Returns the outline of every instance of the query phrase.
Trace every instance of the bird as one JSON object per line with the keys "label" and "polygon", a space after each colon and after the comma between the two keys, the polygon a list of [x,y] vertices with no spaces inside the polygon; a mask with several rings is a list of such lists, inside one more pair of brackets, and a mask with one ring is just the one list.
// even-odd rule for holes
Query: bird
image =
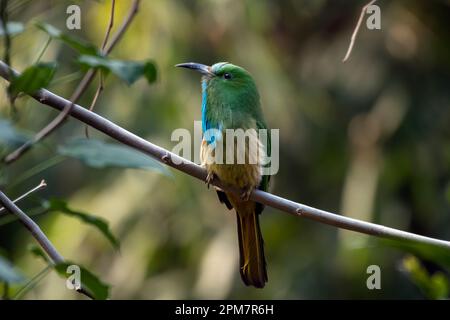
{"label": "bird", "polygon": [[[202,102],[201,106],[202,124],[202,138],[200,154],[201,165],[207,169],[206,183],[209,185],[216,176],[225,185],[243,190],[240,195],[216,188],[219,201],[225,205],[230,211],[234,208],[236,212],[239,249],[240,276],[245,285],[263,288],[268,280],[266,261],[264,251],[264,244],[259,221],[259,217],[265,206],[261,204],[248,199],[254,189],[268,190],[271,175],[263,174],[263,168],[268,164],[264,162],[270,151],[270,134],[267,137],[265,145],[256,133],[260,130],[268,130],[263,114],[260,101],[260,96],[254,80],[250,73],[242,67],[226,62],[219,62],[210,66],[198,63],[190,62],[177,64],[176,67],[191,69],[201,74]],[[245,149],[239,146],[235,138],[231,139],[225,138],[230,129],[235,130],[241,129],[250,132]],[[219,143],[222,143],[222,160],[228,155],[227,161],[219,161],[215,158]],[[237,161],[242,150],[245,154],[241,162]]]}

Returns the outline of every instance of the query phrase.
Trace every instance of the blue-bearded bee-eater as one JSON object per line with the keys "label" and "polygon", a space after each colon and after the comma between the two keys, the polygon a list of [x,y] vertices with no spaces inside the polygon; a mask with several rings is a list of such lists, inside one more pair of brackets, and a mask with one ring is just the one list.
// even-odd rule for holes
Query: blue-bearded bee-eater
{"label": "blue-bearded bee-eater", "polygon": [[[242,195],[216,190],[220,201],[225,204],[230,211],[233,207],[237,214],[237,225],[240,259],[240,274],[244,283],[258,288],[263,288],[268,279],[267,274],[263,240],[259,223],[259,215],[264,210],[264,205],[249,200],[250,193],[256,188],[266,191],[268,188],[270,176],[263,173],[264,159],[270,152],[270,135],[267,135],[268,142],[264,145],[256,134],[262,129],[268,130],[261,109],[259,93],[252,77],[244,68],[225,62],[221,62],[210,66],[197,63],[183,63],[175,66],[194,70],[202,74],[202,126],[203,136],[200,159],[208,173],[207,184],[215,175],[225,184],[243,190]],[[235,139],[225,139],[228,129],[241,129],[247,132],[254,132],[247,136],[249,144],[244,144],[245,152],[244,161],[237,161],[240,151]],[[234,157],[231,162],[225,161],[218,162],[210,159],[215,159],[215,153],[218,143],[222,143],[223,158],[230,154]],[[220,134],[206,134],[213,129]]]}

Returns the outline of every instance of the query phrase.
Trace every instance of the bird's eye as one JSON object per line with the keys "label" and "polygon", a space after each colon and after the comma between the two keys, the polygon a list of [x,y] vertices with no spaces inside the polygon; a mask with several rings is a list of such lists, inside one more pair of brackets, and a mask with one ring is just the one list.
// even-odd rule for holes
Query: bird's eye
{"label": "bird's eye", "polygon": [[223,76],[223,78],[228,80],[232,78],[232,75],[229,73],[224,73]]}

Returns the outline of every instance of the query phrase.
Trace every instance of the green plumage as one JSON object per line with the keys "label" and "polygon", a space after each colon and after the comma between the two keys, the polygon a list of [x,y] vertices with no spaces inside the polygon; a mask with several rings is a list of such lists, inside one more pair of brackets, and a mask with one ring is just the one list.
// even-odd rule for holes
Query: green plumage
{"label": "green plumage", "polygon": [[[203,139],[201,153],[202,163],[208,171],[208,179],[215,175],[223,182],[244,191],[242,196],[218,190],[219,200],[226,205],[229,209],[234,208],[237,214],[237,220],[240,261],[240,274],[245,284],[260,288],[264,287],[267,277],[263,241],[259,224],[259,215],[264,209],[263,205],[247,200],[253,189],[268,190],[270,176],[261,174],[265,155],[270,155],[270,134],[267,133],[267,151],[262,146],[257,135],[250,135],[249,144],[253,143],[258,146],[256,153],[247,145],[245,163],[209,163],[205,160],[215,156],[215,149],[218,143],[224,143],[223,152],[236,154],[238,148],[233,139],[230,143],[224,137],[227,129],[255,129],[257,134],[259,129],[267,129],[260,105],[260,97],[254,81],[250,74],[243,68],[229,63],[222,62],[209,66],[193,63],[181,64],[177,66],[193,69],[202,73],[202,117]],[[212,136],[207,134],[212,129],[222,132],[220,136]],[[250,159],[258,159],[254,163]]]}

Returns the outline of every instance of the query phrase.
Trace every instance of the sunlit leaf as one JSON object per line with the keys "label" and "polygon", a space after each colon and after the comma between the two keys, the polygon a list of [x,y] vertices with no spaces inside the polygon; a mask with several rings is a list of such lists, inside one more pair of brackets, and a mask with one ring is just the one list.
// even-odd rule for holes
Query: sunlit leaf
{"label": "sunlit leaf", "polygon": [[449,289],[449,283],[444,274],[440,272],[430,275],[417,258],[413,256],[409,256],[404,259],[402,264],[403,268],[409,275],[411,279],[419,288],[424,294],[427,298],[436,299],[443,299],[448,297]]}
{"label": "sunlit leaf", "polygon": [[67,279],[71,274],[67,272],[69,266],[74,265],[78,266],[80,269],[80,279],[82,288],[91,294],[95,299],[104,300],[108,298],[109,292],[109,285],[102,282],[97,276],[92,273],[87,269],[73,262],[68,261],[55,265],[55,270],[63,277]]}
{"label": "sunlit leaf", "polygon": [[35,24],[37,27],[45,32],[51,37],[62,41],[77,51],[82,54],[90,54],[94,55],[98,54],[97,48],[93,45],[83,40],[74,37],[64,33],[55,27],[46,23],[40,22]]}
{"label": "sunlit leaf", "polygon": [[23,282],[25,278],[24,277],[10,262],[1,256],[0,257],[0,281],[10,283],[19,283]]}
{"label": "sunlit leaf", "polygon": [[129,85],[133,84],[137,80],[141,77],[145,77],[150,84],[156,80],[157,71],[155,66],[153,62],[149,61],[142,62],[118,60],[110,59],[98,56],[88,55],[81,55],[78,60],[82,65],[92,68],[96,68],[105,71],[111,72],[118,77],[123,80]]}
{"label": "sunlit leaf", "polygon": [[450,270],[450,249],[441,246],[422,243],[412,241],[402,240],[390,240],[384,239],[380,241],[385,244],[402,250],[424,259],[431,261],[449,270]]}
{"label": "sunlit leaf", "polygon": [[87,165],[96,168],[114,167],[125,168],[134,168],[154,170],[165,175],[170,176],[170,172],[164,166],[154,159],[128,147],[117,144],[103,142],[103,141],[92,139],[76,139],[59,148],[58,151],[62,155],[78,159]]}
{"label": "sunlit leaf", "polygon": [[45,202],[44,205],[49,211],[57,211],[73,217],[77,218],[86,223],[98,229],[112,244],[115,248],[119,248],[120,245],[119,242],[110,230],[109,225],[107,221],[101,218],[82,212],[74,210],[68,207],[67,203],[65,201],[58,199],[52,199]]}
{"label": "sunlit leaf", "polygon": [[[6,26],[7,32],[10,36],[14,36],[23,32],[24,30],[25,29],[23,24],[18,22],[8,22]],[[4,36],[5,34],[5,30],[4,30],[2,25],[0,23],[0,36]]]}
{"label": "sunlit leaf", "polygon": [[67,279],[67,278],[73,274],[67,272],[69,266],[75,265],[80,268],[80,279],[82,288],[87,291],[96,299],[104,300],[108,298],[109,290],[109,285],[102,282],[98,277],[82,266],[76,263],[68,261],[63,262],[55,265],[48,260],[47,256],[40,247],[36,246],[30,246],[30,251],[36,256],[44,259],[58,274]]}
{"label": "sunlit leaf", "polygon": [[32,94],[41,88],[48,86],[54,75],[56,68],[56,63],[52,62],[47,63],[39,63],[31,66],[24,70],[19,76],[14,78],[11,82],[8,88],[9,93],[13,96],[17,96],[18,93],[23,92],[28,94]]}

